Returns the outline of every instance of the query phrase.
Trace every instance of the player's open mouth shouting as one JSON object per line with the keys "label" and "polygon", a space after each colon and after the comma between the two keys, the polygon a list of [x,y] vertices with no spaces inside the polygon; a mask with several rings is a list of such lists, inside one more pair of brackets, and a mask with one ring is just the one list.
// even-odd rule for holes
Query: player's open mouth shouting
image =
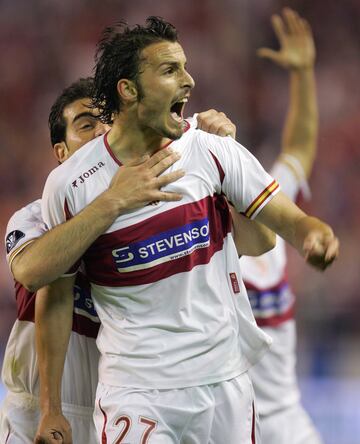
{"label": "player's open mouth shouting", "polygon": [[177,122],[181,123],[183,120],[183,116],[185,105],[188,101],[188,96],[175,101],[171,106],[170,111],[171,117]]}

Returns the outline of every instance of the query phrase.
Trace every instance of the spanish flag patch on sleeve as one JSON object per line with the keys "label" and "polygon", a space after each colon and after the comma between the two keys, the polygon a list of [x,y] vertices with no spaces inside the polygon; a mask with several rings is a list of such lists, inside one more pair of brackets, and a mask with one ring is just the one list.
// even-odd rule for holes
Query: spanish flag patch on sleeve
{"label": "spanish flag patch on sleeve", "polygon": [[275,179],[272,183],[263,190],[249,206],[244,213],[245,216],[251,219],[255,217],[258,213],[271,199],[280,189],[279,184]]}

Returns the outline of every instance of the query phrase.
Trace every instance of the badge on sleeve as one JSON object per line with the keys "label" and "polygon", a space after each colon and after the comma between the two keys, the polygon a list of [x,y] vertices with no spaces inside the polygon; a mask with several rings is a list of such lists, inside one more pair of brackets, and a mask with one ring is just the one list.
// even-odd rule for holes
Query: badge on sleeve
{"label": "badge on sleeve", "polygon": [[23,232],[18,230],[13,230],[15,231],[10,232],[6,238],[6,248],[7,254],[9,254],[11,250],[15,247],[19,240],[25,236],[25,232],[24,234]]}

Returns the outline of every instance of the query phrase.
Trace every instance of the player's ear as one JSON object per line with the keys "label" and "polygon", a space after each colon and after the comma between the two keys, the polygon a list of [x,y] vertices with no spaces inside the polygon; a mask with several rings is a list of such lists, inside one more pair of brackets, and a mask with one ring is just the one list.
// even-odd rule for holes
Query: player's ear
{"label": "player's ear", "polygon": [[128,79],[120,79],[117,84],[117,90],[119,95],[122,102],[127,103],[131,103],[136,101],[138,97],[138,91],[135,82],[132,81]]}
{"label": "player's ear", "polygon": [[56,143],[53,147],[53,151],[54,155],[58,161],[59,163],[63,163],[69,156],[69,151],[65,141],[64,141]]}

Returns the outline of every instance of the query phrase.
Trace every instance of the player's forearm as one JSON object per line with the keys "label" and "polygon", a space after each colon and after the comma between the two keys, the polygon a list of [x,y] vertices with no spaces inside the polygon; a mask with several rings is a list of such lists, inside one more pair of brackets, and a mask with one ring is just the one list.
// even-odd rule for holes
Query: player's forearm
{"label": "player's forearm", "polygon": [[313,67],[294,70],[290,70],[290,95],[289,106],[283,133],[282,138],[282,152],[294,155],[301,163],[308,178],[310,174],[315,155],[317,139],[318,125],[318,110],[317,106],[315,77]]}
{"label": "player's forearm", "polygon": [[293,246],[303,255],[301,234],[304,233],[298,228],[303,226],[300,222],[303,218],[307,218],[307,215],[288,198],[284,193],[280,191],[273,198],[262,210],[255,219],[265,225]]}
{"label": "player's forearm", "polygon": [[320,220],[314,217],[308,216],[287,197],[280,191],[263,209],[257,217],[257,220],[264,224],[293,246],[303,256],[307,255],[304,249],[304,243],[310,234],[315,236],[318,241],[323,242],[326,237],[332,238],[334,237],[332,229],[326,224]]}
{"label": "player's forearm", "polygon": [[118,199],[114,200],[109,190],[103,193],[81,212],[68,221],[56,227],[37,239],[15,257],[12,263],[12,272],[16,280],[32,292],[53,281],[70,269],[96,239],[105,232],[122,210]]}
{"label": "player's forearm", "polygon": [[276,237],[274,232],[257,221],[250,220],[244,216],[237,213],[235,209],[231,207],[231,212],[233,220],[233,227],[234,241],[237,249],[238,255],[258,256],[265,253],[273,248],[276,243]]}
{"label": "player's forearm", "polygon": [[42,413],[51,413],[56,414],[61,412],[61,383],[66,353],[72,326],[73,298],[72,292],[68,294],[61,292],[51,286],[47,286],[39,290],[36,297],[35,316],[36,346],[38,360],[40,383],[40,406]]}

